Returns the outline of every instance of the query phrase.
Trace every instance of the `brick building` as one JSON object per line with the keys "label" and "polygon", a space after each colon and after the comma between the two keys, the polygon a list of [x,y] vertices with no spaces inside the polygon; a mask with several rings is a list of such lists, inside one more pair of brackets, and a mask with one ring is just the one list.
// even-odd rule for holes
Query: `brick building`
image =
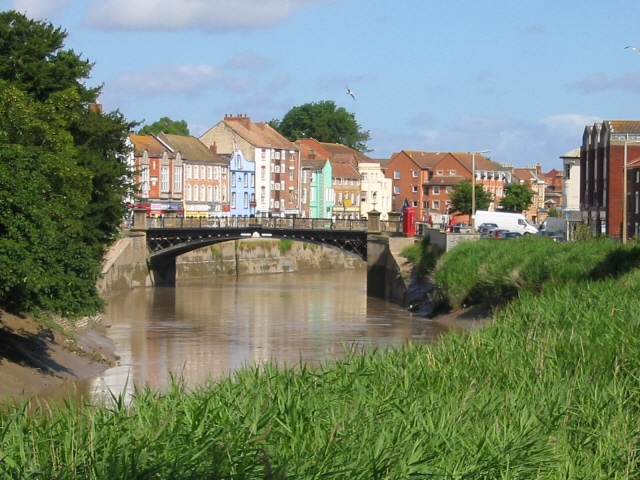
{"label": "brick building", "polygon": [[[626,170],[628,179],[627,188],[627,229],[628,237],[638,236],[640,232],[640,202],[640,121],[618,120],[607,120],[585,127],[580,152],[580,208],[583,213],[583,218],[595,231],[607,234],[621,239],[623,230],[624,188],[623,178]],[[625,169],[625,155],[627,159],[627,164]]]}

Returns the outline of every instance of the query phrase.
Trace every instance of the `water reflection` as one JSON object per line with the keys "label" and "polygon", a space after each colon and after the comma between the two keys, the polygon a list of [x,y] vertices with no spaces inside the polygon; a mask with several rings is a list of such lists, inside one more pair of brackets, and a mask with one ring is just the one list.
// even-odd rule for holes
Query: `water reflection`
{"label": "water reflection", "polygon": [[151,388],[162,391],[170,384],[172,374],[183,377],[187,385],[192,386],[205,382],[209,378],[220,378],[244,366],[274,360],[280,364],[297,365],[301,360],[310,365],[342,356],[347,348],[365,348],[404,344],[410,340],[429,341],[441,333],[442,327],[421,317],[414,317],[400,306],[368,297],[366,293],[366,274],[362,269],[338,272],[302,273],[203,279],[181,283],[175,288],[136,289],[109,298],[106,320],[111,326],[108,333],[116,345],[120,363],[91,381],[87,387],[95,397],[108,392],[131,392],[134,384],[147,383]]}

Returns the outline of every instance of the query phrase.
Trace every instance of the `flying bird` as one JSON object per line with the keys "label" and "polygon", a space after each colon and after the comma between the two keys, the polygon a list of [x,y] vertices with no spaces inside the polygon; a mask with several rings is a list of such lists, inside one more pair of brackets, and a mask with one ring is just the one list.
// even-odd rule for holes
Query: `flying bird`
{"label": "flying bird", "polygon": [[628,46],[624,48],[627,49],[631,48],[631,49],[636,51],[636,52],[640,53],[640,48],[635,46]]}
{"label": "flying bird", "polygon": [[346,94],[349,95],[355,100],[355,95],[353,91],[348,88],[350,87],[346,87],[347,91]]}

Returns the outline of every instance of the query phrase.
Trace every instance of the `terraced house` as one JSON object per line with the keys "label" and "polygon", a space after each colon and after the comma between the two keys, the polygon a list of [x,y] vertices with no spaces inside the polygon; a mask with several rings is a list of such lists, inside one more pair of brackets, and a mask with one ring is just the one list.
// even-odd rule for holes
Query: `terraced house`
{"label": "terraced house", "polygon": [[205,146],[215,149],[219,155],[232,155],[236,149],[242,152],[247,162],[253,162],[252,169],[255,173],[255,195],[252,206],[255,216],[296,217],[301,215],[300,192],[300,154],[299,147],[287,139],[265,122],[253,122],[249,116],[242,114],[236,116],[228,115],[198,138]]}

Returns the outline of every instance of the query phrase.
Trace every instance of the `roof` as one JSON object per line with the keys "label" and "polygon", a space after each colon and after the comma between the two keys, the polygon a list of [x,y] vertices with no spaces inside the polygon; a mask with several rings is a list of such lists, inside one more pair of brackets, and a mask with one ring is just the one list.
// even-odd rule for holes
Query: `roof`
{"label": "roof", "polygon": [[459,152],[450,152],[450,154],[458,160],[460,164],[464,166],[469,172],[473,172],[474,166],[476,171],[480,170],[493,171],[510,171],[499,163],[487,159],[484,155],[479,153]]}
{"label": "roof", "polygon": [[360,179],[361,176],[357,170],[351,163],[339,161],[335,161],[331,158],[332,172],[332,177],[337,178]]}
{"label": "roof", "polygon": [[562,155],[560,158],[575,158],[579,159],[580,157],[580,153],[581,149],[580,148],[576,148]]}
{"label": "roof", "polygon": [[396,157],[400,155],[404,155],[412,159],[420,168],[424,170],[434,168],[448,153],[407,150],[402,150],[402,151],[393,153],[389,161],[390,162]]}
{"label": "roof", "polygon": [[355,161],[356,164],[363,162],[371,162],[374,160],[361,152],[345,145],[336,143],[319,142],[330,154],[332,159],[348,161]]}
{"label": "roof", "polygon": [[301,154],[301,158],[306,158],[313,157],[317,159],[328,159],[331,157],[331,153],[323,147],[323,145],[318,141],[314,139],[310,138],[303,138],[305,139],[300,139],[295,143],[299,146]]}
{"label": "roof", "polygon": [[603,122],[608,124],[609,130],[613,133],[640,133],[640,120],[609,120]]}
{"label": "roof", "polygon": [[208,148],[197,138],[189,136],[184,136],[161,133],[156,136],[162,142],[163,142],[175,152],[180,152],[182,159],[189,161],[201,161],[221,163],[223,161]]}
{"label": "roof", "polygon": [[170,156],[174,156],[172,154],[162,142],[158,141],[158,139],[152,135],[139,135],[131,134],[129,137],[134,147],[134,154],[138,156],[142,155],[144,151],[147,151],[150,157],[162,157],[166,151]]}
{"label": "roof", "polygon": [[249,116],[244,116],[236,117],[226,116],[223,121],[226,125],[250,144],[256,147],[260,147],[293,150],[297,150],[298,146],[279,133],[267,123],[263,122],[252,122]]}
{"label": "roof", "polygon": [[433,186],[437,185],[442,186],[456,186],[466,178],[458,175],[433,175],[429,180],[424,182],[424,185],[429,185]]}

